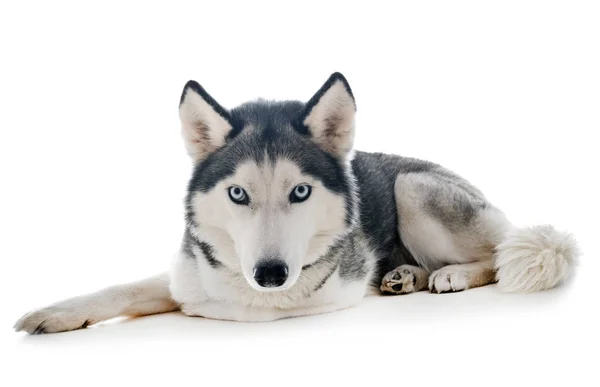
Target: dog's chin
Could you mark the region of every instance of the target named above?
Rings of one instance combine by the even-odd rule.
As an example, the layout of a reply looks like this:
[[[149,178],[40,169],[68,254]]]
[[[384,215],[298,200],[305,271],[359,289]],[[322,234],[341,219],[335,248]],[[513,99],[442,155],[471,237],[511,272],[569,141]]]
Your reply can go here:
[[[272,293],[281,292],[286,290],[290,288],[292,285],[287,286],[285,283],[283,286],[277,287],[261,287],[256,284],[249,284],[253,287],[252,288],[260,292],[265,293]]]

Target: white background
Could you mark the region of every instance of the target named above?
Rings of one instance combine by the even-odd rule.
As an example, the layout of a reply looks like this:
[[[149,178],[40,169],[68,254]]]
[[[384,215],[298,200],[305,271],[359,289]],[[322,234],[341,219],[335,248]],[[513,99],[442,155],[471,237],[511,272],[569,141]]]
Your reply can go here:
[[[597,386],[599,337],[598,298],[598,131],[600,127],[600,14],[597,2],[560,1],[418,1],[389,5],[370,0],[359,5],[300,2],[268,4],[251,1],[239,4],[205,0],[159,7],[145,3],[51,3],[3,2],[0,11],[0,196],[0,255],[2,268],[0,325],[1,385],[174,385],[386,385]],[[504,295],[492,286],[454,294],[372,298],[353,309],[327,315],[263,324],[215,322],[172,314],[111,323],[72,333],[30,337],[12,332],[12,323],[27,310],[113,284],[137,279],[165,270],[179,245],[183,229],[182,201],[191,167],[180,137],[177,110],[180,92],[188,78],[197,80],[226,108],[256,97],[308,100],[334,70],[346,74],[358,103],[357,149],[388,152],[434,160],[474,181],[518,226],[550,222],[577,235],[584,253],[576,281],[560,289],[532,295]]]

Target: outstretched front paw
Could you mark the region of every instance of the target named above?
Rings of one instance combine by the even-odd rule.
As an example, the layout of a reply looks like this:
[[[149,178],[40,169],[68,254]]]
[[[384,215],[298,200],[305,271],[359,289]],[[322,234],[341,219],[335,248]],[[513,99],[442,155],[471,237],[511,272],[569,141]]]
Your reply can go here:
[[[42,309],[36,310],[25,315],[15,323],[14,328],[17,331],[24,331],[30,334],[37,334],[61,332],[84,328],[93,323],[76,310],[67,309],[52,307],[48,307]]]
[[[426,288],[428,275],[427,271],[419,267],[408,265],[402,265],[386,274],[382,280],[382,283],[380,289],[382,293],[389,294],[406,294],[422,290]]]

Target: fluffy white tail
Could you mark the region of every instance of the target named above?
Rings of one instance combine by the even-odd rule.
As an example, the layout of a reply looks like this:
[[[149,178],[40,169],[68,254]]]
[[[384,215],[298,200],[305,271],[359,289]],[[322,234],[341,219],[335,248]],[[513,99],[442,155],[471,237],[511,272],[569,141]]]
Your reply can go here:
[[[496,276],[500,289],[507,292],[533,292],[552,288],[568,278],[573,272],[579,256],[579,250],[573,236],[567,233],[560,232],[550,225],[544,225],[525,228],[516,228],[508,232],[502,242],[496,246],[495,267],[497,272]]]

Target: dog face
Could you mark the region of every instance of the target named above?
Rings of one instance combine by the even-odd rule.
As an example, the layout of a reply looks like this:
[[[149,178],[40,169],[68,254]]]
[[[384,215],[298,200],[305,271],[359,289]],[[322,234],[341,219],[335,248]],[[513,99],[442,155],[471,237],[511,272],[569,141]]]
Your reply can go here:
[[[346,233],[356,217],[356,203],[353,180],[349,171],[349,154],[353,143],[355,104],[350,88],[342,75],[335,73],[330,78],[308,103],[259,101],[247,103],[229,111],[220,106],[197,83],[190,81],[183,90],[180,106],[180,115],[186,147],[195,164],[186,202],[189,232],[209,249],[213,259],[229,269],[241,272],[250,286],[261,291],[281,291],[293,286],[304,267],[312,264],[334,244],[335,240]]]

